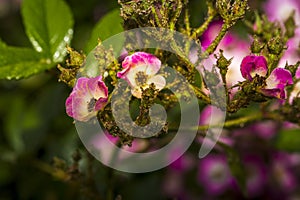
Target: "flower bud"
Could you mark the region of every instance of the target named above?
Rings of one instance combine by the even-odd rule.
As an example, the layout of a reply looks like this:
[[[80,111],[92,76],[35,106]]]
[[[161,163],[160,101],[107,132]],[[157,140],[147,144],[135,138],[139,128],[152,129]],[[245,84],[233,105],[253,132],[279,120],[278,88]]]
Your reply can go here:
[[[237,0],[232,3],[232,1],[230,0],[217,0],[216,3],[216,7],[218,12],[224,20],[226,22],[230,25],[234,24],[236,21],[244,17],[245,13],[248,8],[248,1],[246,0]]]
[[[279,37],[275,37],[270,40],[269,41],[267,44],[268,49],[271,54],[278,55],[283,51],[284,47],[284,45],[281,37],[277,36]]]
[[[256,36],[254,36],[254,39],[252,43],[250,49],[251,47],[251,52],[255,54],[256,54],[260,53],[264,45],[262,44]]]
[[[285,34],[288,38],[290,38],[294,37],[295,33],[296,26],[294,18],[295,16],[295,12],[293,11],[286,21],[284,23],[286,31]]]

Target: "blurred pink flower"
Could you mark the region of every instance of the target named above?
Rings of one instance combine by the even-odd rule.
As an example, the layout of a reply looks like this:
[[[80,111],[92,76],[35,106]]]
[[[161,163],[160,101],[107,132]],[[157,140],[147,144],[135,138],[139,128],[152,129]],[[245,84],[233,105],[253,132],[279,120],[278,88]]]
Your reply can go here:
[[[180,157],[169,165],[169,166],[172,170],[180,172],[184,172],[191,169],[195,164],[194,156],[190,155],[189,153],[185,153]],[[178,151],[171,152],[169,156],[168,154],[170,160],[173,160],[178,157],[178,153],[180,152],[179,148]]]
[[[92,150],[97,152],[97,155],[102,158],[101,159],[104,163],[108,163],[113,159],[114,159],[119,162],[121,161],[129,158],[129,155],[120,154],[116,157],[115,153],[115,149],[111,148],[111,144],[117,146],[119,139],[118,137],[113,136],[107,132],[96,134],[91,137],[89,142],[91,147],[93,147],[93,149]],[[145,139],[141,139],[138,138],[134,139],[131,146],[125,145],[121,146],[120,148],[126,151],[136,153],[140,152],[146,149],[148,145],[148,143]]]
[[[284,2],[281,0],[267,0],[264,4],[264,9],[269,19],[269,20],[273,21],[277,20],[278,21],[284,21],[289,17],[293,10],[294,12],[295,10],[296,17],[295,15],[296,24],[299,25],[300,23],[300,2],[297,0],[284,0]]]
[[[293,11],[295,11],[295,15],[294,20],[295,18],[296,27],[295,36],[288,41],[287,44],[288,48],[285,52],[279,64],[279,66],[284,66],[287,62],[290,64],[295,64],[300,59],[299,54],[297,51],[300,40],[300,1],[298,0],[286,0],[283,2],[280,0],[267,0],[264,4],[264,9],[270,21],[279,21],[283,27],[283,22],[288,18]]]
[[[256,197],[260,195],[264,192],[266,184],[267,178],[267,171],[263,161],[258,155],[248,155],[243,157],[243,163],[245,167],[246,175],[246,186],[248,194],[250,198]]]
[[[276,192],[275,188],[280,191],[284,193],[289,193],[294,190],[297,186],[297,183],[296,178],[291,168],[292,160],[289,154],[285,153],[277,152],[273,154],[272,158],[272,165],[271,163],[272,168],[270,170],[272,176],[271,177],[271,184],[274,192]]]
[[[270,120],[271,121],[267,121],[257,122],[249,127],[252,133],[254,133],[258,136],[263,139],[269,140],[273,138],[276,134],[278,130],[277,123]]]
[[[163,193],[165,193],[165,195],[172,198],[182,196],[184,192],[184,178],[181,174],[176,171],[170,170],[169,169],[166,173],[162,186]]]
[[[102,109],[105,105],[107,101],[108,94],[108,90],[105,84],[102,80],[102,76],[99,76],[94,78],[90,78],[82,77],[78,79],[71,93],[67,99],[65,103],[66,109],[67,114],[72,117],[76,120],[85,122],[96,116],[97,112]]]
[[[279,63],[280,66],[285,66],[286,63],[291,64],[296,64],[300,59],[300,55],[298,49],[299,49],[300,39],[300,28],[297,28],[295,32],[295,36],[292,38],[288,40],[287,45],[287,51],[286,49]],[[299,25],[300,27],[300,24]]]
[[[132,95],[140,99],[142,94],[141,87],[144,89],[148,88],[151,83],[155,83],[156,89],[162,90],[166,83],[165,79],[160,75],[155,75],[161,67],[161,62],[158,58],[151,54],[143,52],[138,52],[126,57],[122,63],[123,71],[117,73],[118,77],[127,81],[132,88]]]
[[[199,184],[205,188],[205,191],[211,195],[215,196],[220,195],[223,193],[232,186],[233,181],[233,177],[231,175],[225,156],[221,155],[209,154],[209,155],[199,161],[198,174],[198,178]]]
[[[216,107],[211,105],[207,105],[201,112],[199,123],[200,126],[204,126],[209,125],[209,126],[218,125],[222,125],[224,122],[224,112],[220,110],[220,109]],[[231,138],[227,137],[226,136],[226,131],[224,130],[222,130],[222,135],[221,133],[220,138],[213,138],[218,140],[221,142],[231,146],[234,142]],[[211,140],[206,140],[206,143],[203,142],[204,140],[203,136],[200,136],[198,140],[203,145],[208,145],[206,146],[214,145],[215,143],[213,139]],[[209,131],[210,131],[211,136],[214,137],[217,133],[217,136],[220,128],[215,128],[211,127]],[[218,148],[218,146],[215,146],[215,148]]]
[[[223,111],[222,111],[218,108],[214,106],[210,105],[209,105],[205,107],[204,108],[201,112],[199,123],[199,125],[204,125],[213,124],[215,125],[223,122]]]

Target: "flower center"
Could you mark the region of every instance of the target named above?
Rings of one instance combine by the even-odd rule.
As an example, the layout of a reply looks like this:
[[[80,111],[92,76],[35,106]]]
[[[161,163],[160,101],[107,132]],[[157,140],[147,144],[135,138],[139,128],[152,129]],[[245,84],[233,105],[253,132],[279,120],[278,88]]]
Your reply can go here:
[[[95,104],[97,100],[94,98],[92,98],[88,104],[87,108],[88,106],[88,112],[90,112],[94,111]]]
[[[221,183],[225,182],[227,178],[226,173],[224,170],[224,165],[217,163],[211,168],[210,176],[214,182],[215,181]]]
[[[144,86],[147,82],[148,78],[148,74],[147,76],[144,72],[140,71],[136,73],[135,79],[137,86]]]

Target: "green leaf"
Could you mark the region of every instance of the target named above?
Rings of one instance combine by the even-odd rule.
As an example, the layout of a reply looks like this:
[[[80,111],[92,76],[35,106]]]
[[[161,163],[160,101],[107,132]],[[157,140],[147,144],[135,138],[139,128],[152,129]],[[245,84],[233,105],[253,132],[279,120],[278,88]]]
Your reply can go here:
[[[89,52],[95,48],[98,43],[98,39],[102,40],[103,41],[112,36],[118,33],[123,32],[122,22],[123,22],[122,18],[120,16],[120,10],[118,9],[114,9],[116,10],[113,10],[107,14],[102,18],[99,21],[96,25],[93,30],[90,38],[85,48],[86,52]]]
[[[300,129],[292,129],[288,130],[284,130],[278,133],[275,144],[278,149],[291,152],[300,152]]]
[[[56,65],[50,63],[52,61],[42,58],[42,54],[37,52],[32,49],[15,47],[8,47],[0,44],[0,79],[16,79],[25,78],[43,71],[52,67]]]
[[[62,62],[66,52],[66,45],[70,43],[73,33],[73,17],[71,12],[67,4],[62,0],[24,0],[22,4],[22,12],[23,20],[25,27],[26,33],[36,51],[43,53],[46,57],[51,59],[54,62]]]

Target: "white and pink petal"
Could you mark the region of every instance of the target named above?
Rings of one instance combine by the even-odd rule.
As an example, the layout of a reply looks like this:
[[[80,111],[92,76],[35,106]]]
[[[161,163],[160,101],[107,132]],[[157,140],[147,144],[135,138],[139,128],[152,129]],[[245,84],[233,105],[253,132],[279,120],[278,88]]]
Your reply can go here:
[[[81,121],[87,121],[96,115],[97,111],[98,111],[104,107],[107,100],[108,90],[103,81],[101,76],[99,76],[94,78],[90,78],[82,77],[78,79],[70,95],[67,99],[65,105],[67,114],[72,117],[76,120]]]
[[[147,84],[150,85],[151,83],[155,83],[154,84],[156,87],[156,89],[161,90],[165,87],[166,83],[166,81],[164,77],[160,75],[155,75],[157,76],[151,77],[152,78],[148,79]]]
[[[131,87],[131,91],[133,95],[138,98],[141,98],[142,94],[141,88],[146,89],[151,83],[155,84],[157,89],[162,89],[165,85],[165,79],[161,76],[155,74],[160,70],[161,66],[161,62],[158,58],[151,54],[143,52],[138,52],[126,57],[122,63],[123,70],[117,73],[117,77],[126,80]]]
[[[263,90],[262,88],[262,93],[267,96],[274,97],[281,99],[285,99],[286,98],[286,94],[285,87],[289,85],[293,84],[293,80],[292,75],[288,70],[281,68],[277,68],[273,70],[270,75],[266,80],[266,86]]]
[[[266,85],[267,83],[266,89],[277,88],[281,88],[286,86],[289,85],[293,84],[293,80],[291,72],[285,69],[281,68],[277,68],[273,70],[270,75],[266,80]]]

